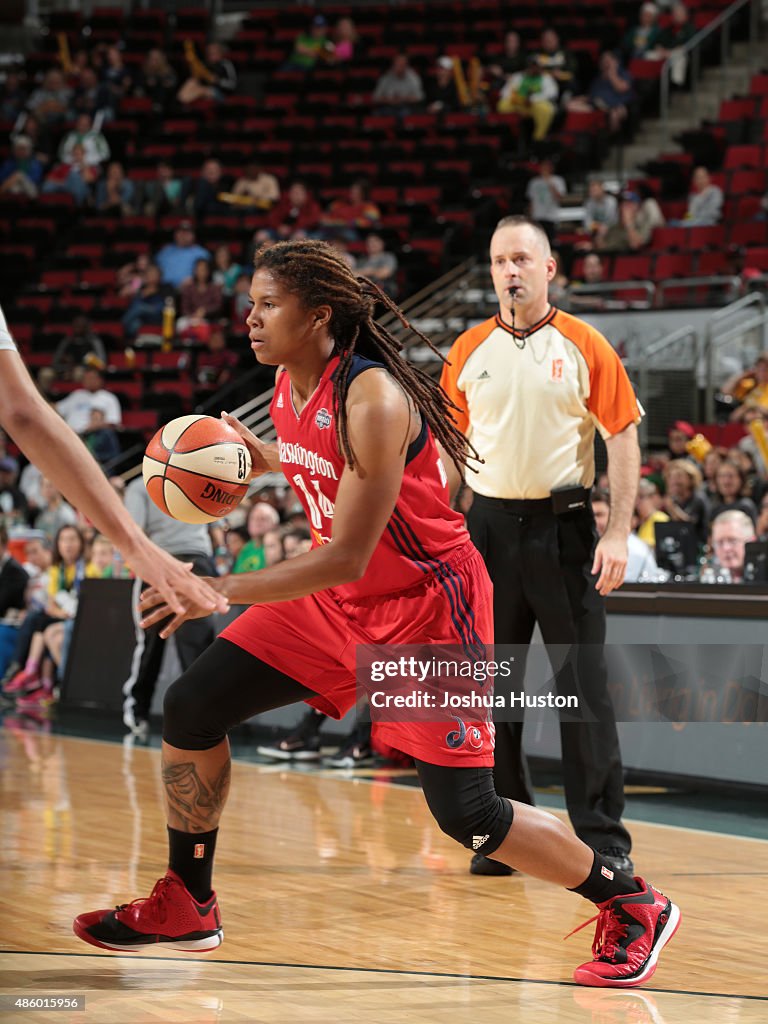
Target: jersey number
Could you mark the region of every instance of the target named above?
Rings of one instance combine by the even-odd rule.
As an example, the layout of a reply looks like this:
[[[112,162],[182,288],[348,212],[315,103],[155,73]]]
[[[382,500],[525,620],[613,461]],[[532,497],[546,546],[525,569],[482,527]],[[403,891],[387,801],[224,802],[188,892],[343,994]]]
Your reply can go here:
[[[320,489],[319,482],[315,479],[311,479],[310,482],[315,492],[313,495],[300,474],[295,474],[292,479],[294,484],[301,490],[306,499],[310,514],[311,525],[318,531],[323,528],[323,519],[333,519],[334,513],[334,504]]]

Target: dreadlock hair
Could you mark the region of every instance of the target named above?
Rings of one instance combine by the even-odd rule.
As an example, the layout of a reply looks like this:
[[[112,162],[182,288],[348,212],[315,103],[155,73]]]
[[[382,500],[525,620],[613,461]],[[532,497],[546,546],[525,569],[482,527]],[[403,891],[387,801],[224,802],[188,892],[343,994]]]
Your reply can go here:
[[[433,434],[456,464],[466,466],[469,457],[479,457],[453,422],[449,411],[457,408],[438,383],[423,371],[409,363],[401,354],[403,345],[373,318],[375,303],[380,302],[445,363],[444,358],[429,339],[409,322],[394,301],[374,282],[363,276],[356,276],[335,248],[325,242],[313,240],[297,240],[264,246],[255,253],[254,268],[267,270],[307,308],[329,305],[332,310],[329,331],[334,341],[334,353],[341,358],[333,380],[333,399],[339,448],[349,467],[354,469],[355,457],[349,440],[346,404],[352,360],[355,353],[382,363],[425,418]]]

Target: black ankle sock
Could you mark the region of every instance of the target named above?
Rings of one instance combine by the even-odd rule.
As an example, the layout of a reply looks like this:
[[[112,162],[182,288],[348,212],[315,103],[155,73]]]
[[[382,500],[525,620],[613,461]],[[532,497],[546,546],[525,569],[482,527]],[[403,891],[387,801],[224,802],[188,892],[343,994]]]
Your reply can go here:
[[[204,903],[212,893],[212,872],[218,829],[203,833],[189,833],[176,830],[168,826],[169,846],[169,868],[179,876],[190,893],[197,902]]]
[[[612,867],[598,852],[594,850],[594,859],[592,868],[588,877],[581,885],[570,890],[597,904],[602,903],[616,896],[642,892],[642,886],[631,876]]]

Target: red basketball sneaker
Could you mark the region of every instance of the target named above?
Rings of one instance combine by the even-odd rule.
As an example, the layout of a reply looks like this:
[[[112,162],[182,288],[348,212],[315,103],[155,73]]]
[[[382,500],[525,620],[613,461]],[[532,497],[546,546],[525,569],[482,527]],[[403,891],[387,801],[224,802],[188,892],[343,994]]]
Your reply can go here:
[[[677,931],[681,915],[678,907],[642,879],[637,877],[637,882],[644,887],[642,892],[616,897],[598,906],[600,913],[575,930],[579,930],[593,921],[597,921],[592,962],[581,965],[574,972],[574,980],[582,985],[602,987],[634,987],[646,981],[654,974],[660,952]]]
[[[112,910],[101,910],[79,915],[73,922],[74,933],[85,942],[101,948],[122,951],[138,951],[159,944],[163,946],[191,952],[208,951],[218,947],[224,939],[220,915],[215,892],[203,906],[197,903],[176,874],[171,870],[155,884],[150,897],[135,900]]]

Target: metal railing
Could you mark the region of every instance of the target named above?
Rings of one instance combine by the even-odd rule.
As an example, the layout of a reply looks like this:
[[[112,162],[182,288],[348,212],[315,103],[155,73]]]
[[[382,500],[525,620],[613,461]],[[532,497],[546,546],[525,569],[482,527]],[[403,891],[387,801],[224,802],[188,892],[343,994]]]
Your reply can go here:
[[[641,446],[645,447],[650,443],[663,443],[669,422],[680,417],[695,420],[698,401],[696,377],[693,371],[700,359],[701,343],[698,330],[693,325],[686,325],[638,350],[627,361],[627,370],[636,381],[638,394],[646,412],[638,427]]]
[[[656,284],[646,280],[630,280],[626,281],[596,283],[592,284],[582,283],[570,285],[566,290],[567,310],[572,311],[580,309],[586,310],[619,311],[633,309],[651,309],[654,305],[656,293]],[[646,299],[618,298],[618,292],[644,292]]]
[[[718,387],[716,360],[719,353],[734,342],[739,344],[740,350],[737,358],[743,367],[751,364],[759,353],[768,349],[768,311],[766,307],[766,297],[760,292],[750,292],[728,306],[714,313],[707,322],[703,353],[704,358],[705,416],[708,421],[713,421],[715,413],[715,395]]]
[[[759,32],[760,6],[759,0],[737,0],[718,15],[698,32],[674,54],[663,61],[660,79],[660,100],[659,115],[661,123],[663,144],[667,145],[670,141],[670,114],[671,74],[674,61],[680,57],[690,60],[689,79],[691,95],[695,97],[701,74],[701,59],[703,46],[716,32],[720,32],[720,99],[725,97],[732,29],[734,21],[744,8],[749,7],[749,45],[750,61],[754,56],[756,43]]]

